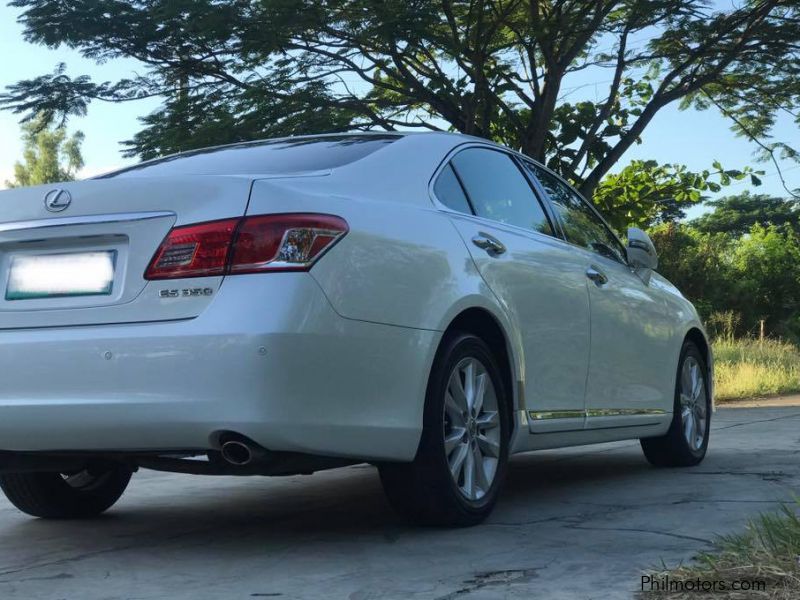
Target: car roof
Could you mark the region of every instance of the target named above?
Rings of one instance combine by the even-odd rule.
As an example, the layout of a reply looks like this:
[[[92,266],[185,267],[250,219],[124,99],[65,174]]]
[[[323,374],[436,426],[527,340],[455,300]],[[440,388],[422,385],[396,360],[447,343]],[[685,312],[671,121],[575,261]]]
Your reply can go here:
[[[446,154],[461,145],[473,143],[490,146],[524,156],[512,149],[484,138],[454,132],[438,131],[349,131],[328,133],[278,137],[216,145],[179,152],[147,160],[95,176],[91,179],[102,179],[115,177],[179,159],[228,150],[256,148],[295,142],[302,144],[328,140],[385,140],[394,142],[387,145],[398,151],[410,144],[417,147],[410,152],[418,152],[424,148],[434,153],[428,156],[432,159],[435,153]],[[429,146],[424,140],[436,139],[436,143]],[[360,163],[365,159],[361,158],[353,162]],[[337,170],[346,165],[336,166]]]

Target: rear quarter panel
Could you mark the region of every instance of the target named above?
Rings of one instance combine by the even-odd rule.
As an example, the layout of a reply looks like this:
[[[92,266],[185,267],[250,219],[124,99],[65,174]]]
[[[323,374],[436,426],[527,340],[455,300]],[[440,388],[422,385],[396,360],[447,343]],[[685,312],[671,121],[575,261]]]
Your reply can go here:
[[[496,308],[494,297],[480,276],[461,238],[446,215],[432,207],[425,207],[412,203],[377,201],[350,193],[337,192],[337,180],[325,177],[316,178],[258,181],[254,184],[248,214],[275,212],[314,212],[338,215],[347,221],[350,230],[311,270],[312,276],[318,281],[337,313],[346,318],[420,329],[443,330],[459,310],[474,305]]]
[[[415,176],[414,186],[407,186],[406,193],[412,194],[407,202],[392,198],[376,200],[348,182],[349,177],[340,179],[333,175],[311,178],[255,181],[247,214],[274,212],[314,212],[338,215],[348,222],[350,230],[311,270],[311,275],[319,284],[336,313],[348,319],[421,330],[444,331],[459,313],[469,308],[482,308],[492,315],[506,332],[516,381],[522,372],[521,363],[524,359],[517,326],[511,322],[495,296],[480,275],[461,237],[446,214],[432,207],[427,190],[429,176]],[[426,380],[435,353],[431,352],[424,371],[410,376]],[[430,164],[430,175],[439,163]],[[416,352],[427,353],[431,349],[419,348]]]

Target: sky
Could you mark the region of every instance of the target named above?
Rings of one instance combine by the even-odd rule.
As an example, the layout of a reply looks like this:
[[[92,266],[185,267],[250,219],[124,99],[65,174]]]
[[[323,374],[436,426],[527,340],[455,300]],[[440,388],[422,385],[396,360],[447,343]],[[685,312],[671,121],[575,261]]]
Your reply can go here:
[[[765,172],[762,186],[755,188],[746,180],[723,189],[722,195],[745,191],[786,196],[775,168],[771,163],[755,163],[753,156],[755,146],[746,140],[736,137],[730,130],[728,121],[716,111],[679,111],[674,104],[660,111],[645,131],[641,143],[627,152],[619,164],[620,169],[632,159],[654,159],[660,162],[686,164],[692,171],[711,167],[712,160],[719,160],[725,168],[741,168],[749,165]],[[66,47],[53,50],[27,43],[23,38],[22,28],[16,21],[21,10],[4,4],[0,5],[0,56],[5,57],[0,66],[0,90],[17,81],[51,72],[60,61],[65,63],[71,76],[86,74],[98,81],[112,81],[143,71],[142,66],[135,60],[117,60],[98,65]],[[94,102],[90,105],[87,116],[70,120],[69,130],[79,129],[87,135],[83,147],[85,166],[79,177],[87,177],[133,163],[137,159],[123,158],[120,142],[130,138],[141,128],[138,118],[155,110],[160,102],[156,98],[120,104]],[[21,158],[19,116],[7,111],[0,112],[0,190],[6,180],[12,177],[14,163]],[[561,95],[565,100],[574,101],[584,97],[601,99],[606,90],[606,73],[589,73],[565,85]],[[800,148],[800,130],[788,115],[782,115],[776,126],[775,138]],[[789,189],[800,188],[800,165],[784,160],[782,167]],[[690,211],[690,217],[704,211],[699,206]]]

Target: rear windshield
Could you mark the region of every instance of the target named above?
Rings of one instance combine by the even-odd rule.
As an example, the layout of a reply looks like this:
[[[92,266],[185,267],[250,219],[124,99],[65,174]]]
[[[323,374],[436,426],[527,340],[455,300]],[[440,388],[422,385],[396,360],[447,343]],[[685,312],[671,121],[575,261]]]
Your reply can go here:
[[[399,136],[385,135],[356,136],[350,135],[243,143],[229,146],[194,151],[155,160],[104,175],[99,178],[173,175],[276,174],[326,170],[352,163],[373,153],[396,140]]]

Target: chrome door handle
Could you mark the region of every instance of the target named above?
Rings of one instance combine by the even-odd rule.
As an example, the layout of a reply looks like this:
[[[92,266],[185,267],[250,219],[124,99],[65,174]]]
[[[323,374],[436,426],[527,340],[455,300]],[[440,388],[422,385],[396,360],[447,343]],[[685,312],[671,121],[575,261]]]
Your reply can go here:
[[[472,240],[473,244],[479,248],[486,251],[490,255],[495,256],[500,255],[506,252],[506,247],[498,240],[492,236],[483,232],[479,232]]]
[[[597,269],[591,265],[586,272],[586,276],[596,284],[596,285],[601,286],[608,282],[608,278],[601,272]]]

